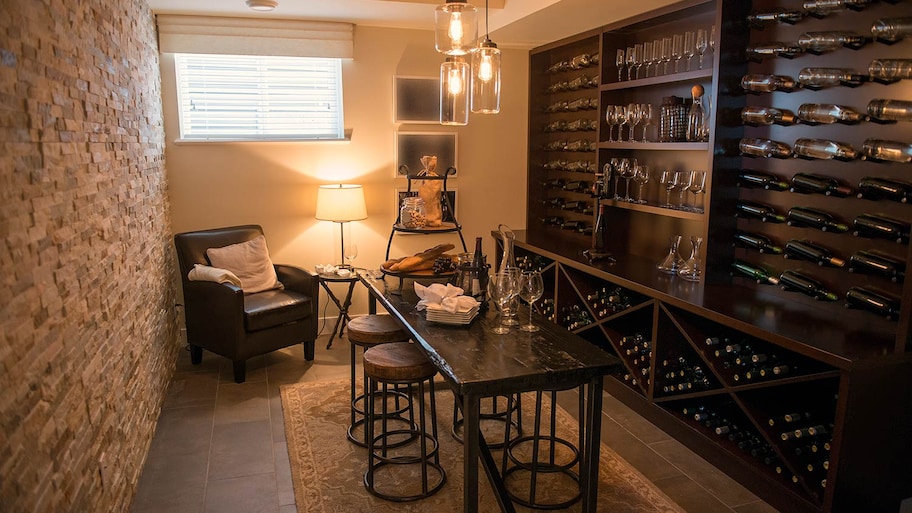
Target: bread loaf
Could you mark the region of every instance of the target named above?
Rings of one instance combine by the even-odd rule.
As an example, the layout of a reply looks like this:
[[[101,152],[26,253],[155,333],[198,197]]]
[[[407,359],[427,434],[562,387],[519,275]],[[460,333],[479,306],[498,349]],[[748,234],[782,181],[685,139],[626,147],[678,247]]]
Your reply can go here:
[[[412,256],[404,258],[390,265],[388,269],[394,271],[402,272],[423,270],[432,269],[434,261],[448,251],[455,249],[455,245],[450,243],[440,244],[434,247]]]

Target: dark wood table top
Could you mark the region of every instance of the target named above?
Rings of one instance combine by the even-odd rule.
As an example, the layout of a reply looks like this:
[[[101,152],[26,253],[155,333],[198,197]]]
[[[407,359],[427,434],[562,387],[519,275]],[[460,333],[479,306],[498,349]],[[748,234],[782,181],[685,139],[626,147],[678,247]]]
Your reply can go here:
[[[457,394],[485,397],[529,390],[569,388],[586,382],[596,376],[606,374],[623,366],[618,358],[536,314],[532,320],[542,329],[534,333],[524,332],[513,326],[509,334],[497,335],[490,330],[500,321],[493,309],[481,313],[467,326],[450,325],[427,321],[424,312],[416,311],[415,306],[419,300],[410,283],[398,294],[398,286],[388,286],[385,280],[362,276],[361,280],[390,314],[399,319],[415,341],[419,343]],[[520,308],[520,319],[528,316],[528,310]]]

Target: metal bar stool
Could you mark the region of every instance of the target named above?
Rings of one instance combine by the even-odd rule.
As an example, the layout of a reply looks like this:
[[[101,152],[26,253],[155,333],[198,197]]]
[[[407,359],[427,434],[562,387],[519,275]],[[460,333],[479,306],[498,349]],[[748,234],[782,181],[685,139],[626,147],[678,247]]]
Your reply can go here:
[[[364,474],[363,483],[371,494],[386,500],[401,502],[413,501],[428,497],[440,490],[446,481],[446,472],[440,467],[434,379],[437,369],[414,344],[402,342],[379,345],[368,349],[364,354],[364,368],[369,382],[367,388],[365,427],[368,442],[368,467]],[[388,396],[391,386],[406,385],[411,395],[413,387],[417,386],[417,395],[413,395],[409,408],[414,410],[416,401],[418,406],[417,425],[404,429],[390,429],[388,425]],[[375,394],[380,393],[381,417],[377,420]],[[420,470],[420,483],[416,483],[413,465],[418,465]],[[379,419],[381,426],[380,433],[375,433],[375,423]],[[429,394],[430,412],[425,405],[425,394]],[[401,443],[402,439],[412,441],[406,445]]]
[[[512,397],[496,396],[480,400],[481,411],[479,417],[481,423],[486,425],[496,422],[510,422],[516,429],[515,438],[522,435],[521,393],[516,393]],[[462,445],[463,439],[461,432],[464,421],[461,408],[461,404],[457,395],[453,409],[453,421],[451,431],[452,437]],[[515,407],[511,411],[509,407],[502,409],[501,399],[511,400],[515,401]],[[500,441],[487,444],[490,449],[500,449],[504,447],[504,442]]]
[[[584,447],[586,418],[584,386],[580,386],[579,398],[579,436],[576,444],[558,435],[556,422],[557,390],[535,392],[535,408],[533,432],[529,436],[511,437],[511,422],[505,422],[504,444],[501,471],[507,491],[514,502],[530,508],[548,510],[568,508],[581,499],[582,491],[579,473],[573,469],[581,464],[580,448]],[[546,433],[542,431],[543,398],[546,393],[550,399],[550,412],[547,419],[548,429]],[[512,396],[508,398],[507,413],[510,418],[518,407]],[[548,481],[540,484],[540,479]]]
[[[362,437],[356,436],[356,430],[360,427],[363,431],[365,408],[358,406],[359,402],[363,405],[366,394],[368,380],[365,372],[363,382],[363,389],[360,394],[356,393],[356,347],[361,347],[363,352],[372,347],[382,344],[409,341],[409,336],[390,315],[376,315],[372,314],[355,318],[348,322],[348,339],[350,343],[351,387],[351,420],[347,436],[351,442],[361,447],[366,447],[366,431]],[[400,400],[410,400],[406,393],[398,393],[396,397],[396,408],[389,414],[399,416],[407,410],[406,406],[400,406]]]

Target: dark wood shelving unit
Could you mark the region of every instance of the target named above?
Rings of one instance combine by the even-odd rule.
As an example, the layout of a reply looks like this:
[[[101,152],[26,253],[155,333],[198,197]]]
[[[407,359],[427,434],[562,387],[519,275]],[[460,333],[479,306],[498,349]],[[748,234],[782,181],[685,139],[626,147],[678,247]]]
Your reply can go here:
[[[912,284],[733,245],[736,230],[764,235],[781,247],[789,240],[810,240],[845,260],[858,250],[881,251],[906,264],[912,261],[912,245],[737,217],[735,205],[742,200],[770,205],[783,214],[796,205],[827,211],[849,226],[859,213],[878,213],[909,222],[912,218],[912,204],[740,187],[736,176],[742,168],[776,175],[786,182],[799,172],[830,176],[853,188],[863,176],[875,176],[912,183],[912,164],[853,161],[748,158],[739,155],[738,142],[743,137],[769,138],[792,145],[797,138],[823,138],[848,143],[859,150],[867,137],[912,143],[912,122],[746,127],[739,117],[744,106],[767,106],[797,111],[802,103],[840,104],[865,113],[867,101],[876,98],[912,99],[912,81],[753,95],[744,93],[739,84],[745,74],[779,74],[796,78],[803,67],[851,68],[864,74],[872,58],[910,58],[912,39],[888,45],[872,41],[860,49],[748,62],[744,53],[749,44],[797,40],[803,32],[841,30],[866,35],[877,18],[912,16],[912,3],[876,1],[859,11],[847,10],[821,18],[807,17],[794,25],[778,24],[759,30],[748,27],[747,14],[781,7],[800,10],[801,3],[788,0],[699,0],[682,2],[533,50],[530,59],[529,185],[527,230],[516,233],[515,254],[529,262],[543,262],[554,321],[565,326],[571,312],[585,311],[592,319],[571,330],[621,358],[626,369],[605,383],[608,391],[782,511],[808,513],[898,512],[902,501],[912,496],[912,468],[906,463],[912,456],[912,346]],[[544,165],[555,157],[542,149],[555,135],[541,132],[544,125],[576,115],[548,111],[547,106],[574,95],[546,91],[556,80],[567,80],[545,72],[551,65],[584,52],[600,52],[600,86],[586,96],[597,98],[599,108],[586,114],[598,122],[598,131],[586,133],[598,150],[591,155],[598,171],[613,157],[636,158],[654,168],[643,204],[589,197],[595,212],[598,202],[608,206],[609,248],[616,260],[589,262],[583,255],[592,238],[542,225],[540,220],[560,212],[541,203],[552,192],[541,188],[542,181],[586,175],[553,170]],[[610,142],[604,106],[648,102],[657,106],[665,96],[688,97],[693,84],[701,84],[711,99],[710,135],[707,143]],[[704,69],[618,81],[614,49],[715,24],[718,41]],[[665,197],[656,177],[660,168],[707,170],[703,214],[660,207]],[[736,258],[780,273],[788,268],[809,275],[838,296],[838,301],[821,301],[731,272]],[[686,257],[689,236],[704,237],[705,280],[696,284],[655,270],[673,234],[684,235],[680,252]],[[899,320],[889,320],[869,311],[843,307],[849,287],[869,287],[901,299]],[[733,418],[757,445],[746,449],[681,411],[703,405]],[[751,346],[751,353],[787,363],[782,375],[768,375],[769,365],[744,365],[730,355],[717,355],[705,338],[722,337]],[[823,427],[814,444],[782,438],[795,436],[774,422],[776,417],[793,411],[812,413],[799,427]],[[635,299],[629,308],[603,316],[587,299],[595,290],[619,288]],[[662,366],[670,359],[706,378],[679,386]],[[648,358],[628,355],[624,337],[638,334],[651,344]],[[585,195],[552,193],[576,200]]]

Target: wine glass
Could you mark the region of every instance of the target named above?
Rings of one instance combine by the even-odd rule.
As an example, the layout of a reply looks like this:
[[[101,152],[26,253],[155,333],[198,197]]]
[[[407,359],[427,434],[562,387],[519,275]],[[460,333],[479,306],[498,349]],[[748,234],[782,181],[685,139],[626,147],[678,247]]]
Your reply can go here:
[[[626,54],[627,76],[627,81],[632,80],[632,72],[635,65],[636,58],[635,57],[635,47],[627,47]]]
[[[608,138],[608,142],[614,142],[612,135],[613,131],[613,127],[617,125],[617,110],[615,105],[607,105],[606,108],[605,118],[608,125],[609,131]]]
[[[347,242],[344,248],[343,255],[344,259],[348,262],[347,266],[351,269],[353,261],[354,261],[358,255],[358,249],[357,245],[353,242]]]
[[[640,104],[641,115],[641,119],[643,123],[643,135],[642,142],[647,142],[647,131],[650,126],[654,125],[655,117],[655,111],[653,106],[650,102],[646,104]]]
[[[677,171],[674,180],[675,187],[679,189],[679,196],[677,204],[675,208],[679,210],[685,210],[684,201],[684,192],[689,188],[692,177],[688,171]]]
[[[683,36],[680,34],[674,34],[672,40],[672,47],[671,54],[674,61],[674,72],[677,73],[678,71],[678,64],[680,60],[683,56]]]
[[[642,60],[645,67],[644,78],[648,77],[649,68],[654,62],[654,42],[644,42],[643,45],[643,56]]]
[[[638,191],[636,203],[641,204],[647,203],[643,198],[643,188],[650,180],[650,173],[648,165],[644,164],[637,165],[633,179],[638,185]]]
[[[527,332],[537,332],[540,328],[532,323],[532,316],[534,308],[534,302],[538,300],[542,297],[544,290],[544,286],[541,272],[537,270],[523,271],[520,278],[519,297],[529,304],[529,324],[520,326],[521,330]]]
[[[699,213],[703,213],[703,208],[698,207],[697,195],[705,192],[705,186],[706,172],[702,170],[693,170],[692,173],[691,183],[688,190],[694,195],[694,203],[691,211]]]
[[[638,164],[636,157],[629,159],[624,159],[621,167],[620,172],[625,181],[625,194],[624,201],[629,202],[634,202],[630,195],[630,180],[634,178]]]
[[[640,111],[637,104],[633,103],[629,103],[626,108],[626,114],[629,127],[628,142],[635,142],[634,131],[635,133],[635,127],[640,121]]]
[[[684,35],[683,50],[684,56],[687,60],[686,70],[684,71],[689,71],[692,60],[696,50],[695,43],[695,33],[692,31],[687,31]]]
[[[618,182],[621,174],[620,171],[621,161],[627,161],[624,159],[615,157],[610,159],[609,163],[614,171],[614,182],[613,186],[614,194],[614,200],[620,200],[621,198],[619,194],[618,186]]]
[[[625,61],[625,53],[624,49],[617,49],[616,61],[616,65],[618,69],[618,82],[622,81],[622,71],[624,67]]]
[[[672,38],[668,37],[664,37],[662,41],[662,50],[661,54],[663,66],[663,74],[668,74],[667,68],[672,59]]]
[[[491,297],[500,313],[500,324],[491,331],[497,334],[505,334],[509,332],[509,327],[505,324],[506,316],[505,309],[518,293],[517,273],[508,270],[495,273],[489,281],[489,292]]]
[[[699,56],[699,69],[703,69],[704,55],[707,49],[708,42],[707,38],[707,34],[705,29],[698,29],[696,35],[695,46],[696,44],[696,50]]]
[[[623,138],[622,133],[623,126],[627,125],[629,120],[626,109],[625,105],[619,105],[616,107],[618,110],[617,114],[618,118],[618,127],[619,125],[618,134],[618,142],[623,142]]]
[[[672,191],[675,187],[675,180],[676,172],[672,170],[668,169],[664,169],[660,176],[660,182],[666,190],[666,200],[662,206],[666,208],[673,208],[673,206],[670,202],[670,195]]]
[[[639,79],[639,73],[641,68],[645,61],[644,48],[643,44],[638,43],[634,45],[635,77],[637,79]]]
[[[709,37],[708,42],[710,49],[714,52],[717,41],[716,40],[716,26],[712,24]]]

